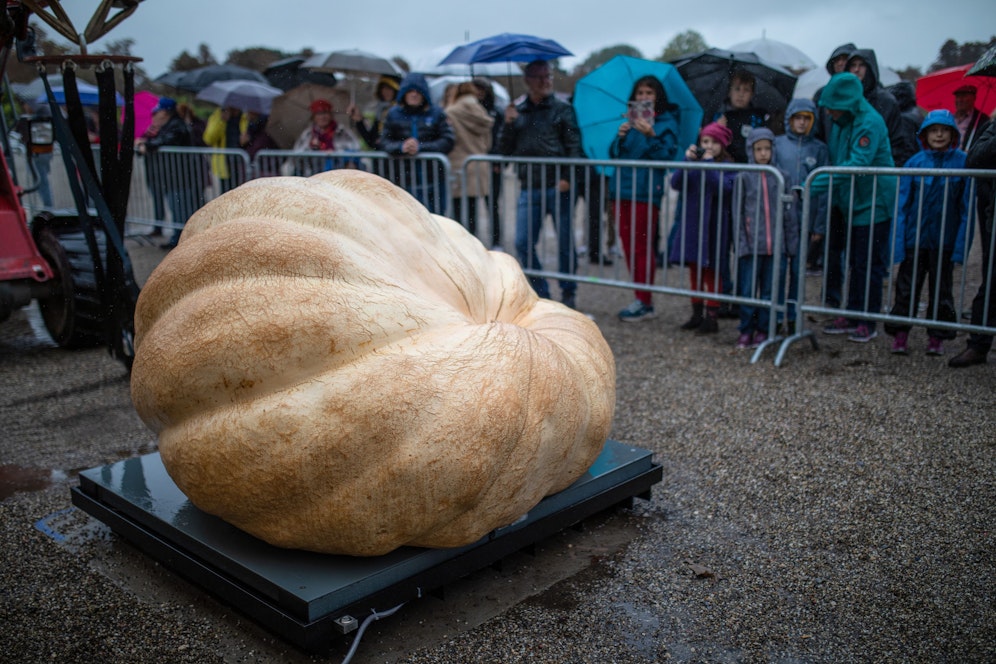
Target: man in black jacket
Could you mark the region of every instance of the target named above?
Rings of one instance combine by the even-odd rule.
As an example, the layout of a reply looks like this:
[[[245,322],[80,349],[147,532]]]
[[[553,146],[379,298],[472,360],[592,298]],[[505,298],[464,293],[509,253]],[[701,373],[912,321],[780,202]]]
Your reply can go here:
[[[554,96],[553,79],[549,62],[535,61],[526,66],[524,74],[527,91],[526,98],[517,105],[509,105],[505,111],[499,150],[504,155],[519,157],[553,157],[582,158],[580,132],[572,106]],[[517,206],[515,246],[520,263],[528,269],[543,270],[535,249],[546,214],[553,216],[558,238],[558,271],[564,274],[576,273],[576,261],[572,224],[571,167],[558,164],[523,164],[517,166],[521,189]],[[562,302],[573,309],[576,305],[576,282],[560,279]],[[540,297],[550,298],[550,291],[546,278],[530,277],[530,283]]]
[[[996,328],[996,257],[993,253],[992,248],[996,210],[996,183],[993,179],[977,178],[976,184],[978,188],[977,201],[979,235],[982,251],[982,281],[972,304],[971,324]],[[990,122],[982,131],[970,150],[966,160],[966,167],[977,169],[996,169],[996,122]],[[948,360],[951,368],[962,368],[986,362],[993,343],[993,335],[969,333],[965,351]]]
[[[885,121],[888,130],[894,164],[898,167],[902,167],[912,155],[919,151],[915,132],[911,133],[904,128],[899,107],[894,96],[881,85],[876,55],[873,49],[857,49],[850,54],[847,63],[847,71],[854,74],[862,81],[865,98]]]

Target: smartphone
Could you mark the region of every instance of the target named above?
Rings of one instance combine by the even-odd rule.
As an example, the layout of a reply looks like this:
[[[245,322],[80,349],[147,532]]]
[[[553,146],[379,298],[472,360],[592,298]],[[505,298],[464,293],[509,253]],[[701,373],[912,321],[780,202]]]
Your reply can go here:
[[[643,119],[652,123],[654,115],[653,110],[653,101],[649,100],[628,101],[628,106],[627,117],[630,123],[634,122],[638,119]]]

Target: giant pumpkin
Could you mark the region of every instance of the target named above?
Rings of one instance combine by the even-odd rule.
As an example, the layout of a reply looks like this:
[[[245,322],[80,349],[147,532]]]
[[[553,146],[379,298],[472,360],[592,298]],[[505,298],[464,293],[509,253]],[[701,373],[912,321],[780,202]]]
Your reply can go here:
[[[613,416],[615,368],[612,353],[594,323],[583,315],[534,294],[514,258],[488,251],[456,222],[430,214],[406,193],[382,178],[345,169],[305,178],[283,177],[254,180],[210,202],[188,221],[178,247],[166,256],[142,289],[136,312],[136,353],[130,390],[138,414],[158,436],[163,463],[173,480],[195,505],[272,544],[329,553],[378,556],[400,546],[449,547],[465,545],[522,516],[545,496],[567,487],[587,469],[600,452]]]

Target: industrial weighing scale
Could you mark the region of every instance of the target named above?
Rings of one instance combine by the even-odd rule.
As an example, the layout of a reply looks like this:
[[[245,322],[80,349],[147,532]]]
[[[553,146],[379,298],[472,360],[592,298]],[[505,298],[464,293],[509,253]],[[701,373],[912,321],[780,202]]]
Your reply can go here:
[[[87,470],[80,474],[80,486],[71,488],[73,504],[101,521],[150,556],[249,616],[276,634],[309,652],[326,652],[335,639],[358,628],[356,617],[418,598],[611,507],[631,504],[633,497],[649,499],[651,487],[662,479],[662,466],[652,460],[651,452],[609,440],[590,469],[569,488],[546,498],[515,523],[493,531],[474,543],[460,548],[436,549],[405,547],[379,557],[350,557],[274,547],[195,507],[175,485],[164,468],[158,452]]]

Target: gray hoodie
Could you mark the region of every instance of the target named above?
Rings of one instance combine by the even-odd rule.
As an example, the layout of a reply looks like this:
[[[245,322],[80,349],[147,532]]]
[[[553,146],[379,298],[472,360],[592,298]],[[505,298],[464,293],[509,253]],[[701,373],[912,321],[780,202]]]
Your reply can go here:
[[[785,134],[776,137],[774,141],[774,162],[776,166],[790,174],[797,185],[802,186],[810,173],[817,168],[830,165],[829,152],[826,144],[813,135],[815,120],[818,116],[816,105],[810,99],[796,98],[790,101],[785,114]],[[826,234],[826,193],[813,196],[810,207],[810,220],[809,233]],[[813,118],[809,131],[804,134],[793,133],[791,126],[791,116],[801,113],[809,113]],[[797,215],[801,215],[801,201],[797,195],[795,204]]]
[[[737,174],[734,197],[735,206],[734,217],[737,252],[738,257],[754,255],[774,256],[774,248],[777,210],[779,205],[783,206],[784,254],[795,255],[798,243],[799,226],[794,205],[779,200],[777,181],[770,173],[755,171],[745,171]],[[770,165],[777,167],[777,153],[774,141],[775,137],[772,131],[764,127],[753,128],[747,138],[746,144],[749,163],[755,163],[752,146],[760,140],[767,140],[772,142],[772,161]],[[779,168],[784,179],[787,193],[795,183],[790,173]]]

